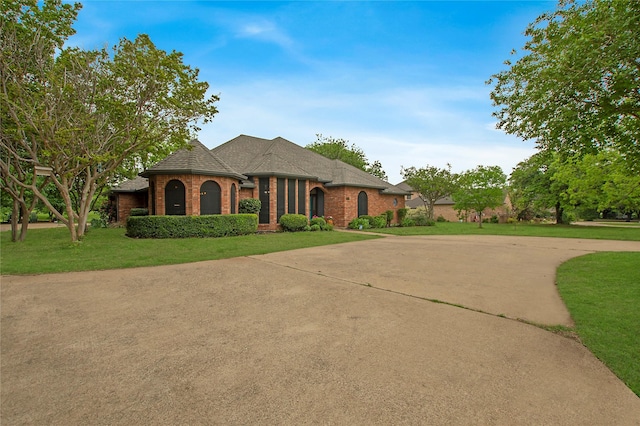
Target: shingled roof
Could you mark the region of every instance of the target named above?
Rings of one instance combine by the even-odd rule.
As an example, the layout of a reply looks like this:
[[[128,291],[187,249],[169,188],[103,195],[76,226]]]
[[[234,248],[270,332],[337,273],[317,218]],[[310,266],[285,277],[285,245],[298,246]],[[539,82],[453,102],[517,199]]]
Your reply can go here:
[[[143,177],[138,176],[133,179],[127,180],[112,188],[112,191],[117,192],[142,192],[147,190],[149,186],[148,179]]]
[[[213,176],[224,176],[233,177],[239,179],[247,179],[247,177],[235,171],[219,158],[200,142],[196,140],[192,140],[187,148],[179,150],[170,155],[149,169],[139,175],[143,177],[148,177],[155,174],[193,174]]]
[[[382,193],[404,195],[408,192],[357,168],[338,160],[332,160],[280,137],[270,140],[245,135],[241,135],[217,147],[212,149],[212,153],[226,162],[229,166],[245,175],[256,176],[268,176],[295,177],[303,179],[314,179],[328,186],[353,186],[379,189]]]

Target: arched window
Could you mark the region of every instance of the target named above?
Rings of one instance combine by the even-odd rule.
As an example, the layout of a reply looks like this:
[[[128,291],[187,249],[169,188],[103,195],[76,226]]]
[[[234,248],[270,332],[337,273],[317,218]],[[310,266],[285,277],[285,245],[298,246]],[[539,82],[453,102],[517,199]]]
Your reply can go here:
[[[202,183],[200,190],[200,214],[204,215],[221,214],[221,187],[214,181],[210,180]]]
[[[366,192],[365,191],[361,191],[358,195],[358,217],[365,215],[368,215],[368,197]]]
[[[231,205],[231,209],[230,210],[231,214],[236,214],[236,209],[237,203],[236,198],[237,200],[236,189],[236,185],[232,183],[231,188],[230,201]]]
[[[179,180],[170,180],[165,187],[165,215],[186,215],[185,190],[185,185]]]

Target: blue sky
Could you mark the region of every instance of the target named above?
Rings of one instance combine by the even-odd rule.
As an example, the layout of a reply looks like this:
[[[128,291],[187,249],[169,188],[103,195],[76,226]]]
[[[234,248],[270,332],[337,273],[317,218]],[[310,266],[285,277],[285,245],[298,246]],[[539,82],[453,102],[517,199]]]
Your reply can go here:
[[[114,45],[122,37],[133,39],[139,33],[147,33],[158,48],[184,52],[184,62],[200,70],[200,79],[208,82],[212,93],[219,94],[218,113],[212,123],[203,127],[198,137],[210,149],[243,133],[269,139],[280,136],[303,146],[316,141],[316,134],[345,139],[361,148],[370,160],[380,160],[392,184],[401,182],[401,167],[445,166],[449,162],[456,173],[480,165],[498,165],[508,175],[516,164],[534,153],[533,143],[520,140],[495,129],[489,87],[484,83],[491,75],[505,68],[503,64],[512,49],[520,49],[524,43],[523,31],[539,14],[555,9],[554,1],[447,1],[377,2],[343,1],[316,2],[172,1],[84,1],[75,26],[77,33],[68,43],[88,49]]]

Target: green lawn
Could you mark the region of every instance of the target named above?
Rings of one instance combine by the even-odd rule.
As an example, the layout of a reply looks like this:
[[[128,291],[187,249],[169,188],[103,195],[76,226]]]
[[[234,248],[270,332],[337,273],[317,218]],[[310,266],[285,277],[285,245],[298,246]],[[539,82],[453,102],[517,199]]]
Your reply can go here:
[[[575,329],[583,343],[619,377],[633,391],[640,396],[640,252],[621,253],[605,252],[586,255],[569,260],[559,267],[557,277],[558,289],[576,324]]]
[[[573,225],[527,224],[502,224],[484,223],[480,229],[477,223],[438,222],[433,226],[407,227],[397,227],[366,230],[372,232],[390,234],[402,236],[419,235],[495,235],[576,238],[619,240],[640,241],[640,227],[587,226]]]
[[[64,272],[87,270],[98,270],[185,263],[243,256],[370,239],[380,237],[373,235],[338,232],[275,233],[222,238],[164,239],[133,239],[125,237],[125,229],[91,229],[79,244],[71,244],[68,229],[61,227],[48,229],[30,229],[25,242],[19,243],[10,243],[10,231],[2,232],[0,236],[0,274],[34,274]]]
[[[67,228],[50,229],[31,229],[24,243],[11,243],[9,231],[0,233],[0,273],[5,274],[33,274],[87,270],[96,270],[183,263],[251,255],[376,238],[376,234],[332,232],[276,233],[224,238],[160,240],[132,239],[125,237],[125,229],[92,229],[80,244],[70,244]],[[558,269],[558,287],[576,324],[575,330],[587,347],[619,376],[636,394],[640,395],[640,308],[640,252],[627,253],[599,253],[572,259]],[[510,225],[484,224],[482,229],[472,223],[438,223],[431,227],[396,228],[378,229],[372,231],[398,235],[500,235],[628,240],[640,241],[640,228],[628,228],[540,225]]]

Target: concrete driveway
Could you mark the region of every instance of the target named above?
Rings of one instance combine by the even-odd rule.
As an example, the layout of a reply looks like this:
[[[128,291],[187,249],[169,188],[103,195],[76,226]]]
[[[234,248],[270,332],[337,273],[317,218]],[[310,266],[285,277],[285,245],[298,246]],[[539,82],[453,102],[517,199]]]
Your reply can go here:
[[[163,267],[19,277],[3,275],[1,285],[1,424],[374,424],[640,424],[640,400],[578,341],[542,330],[517,319],[544,324],[571,324],[571,319],[554,287],[555,268],[566,259],[595,251],[640,250],[639,242],[474,236],[398,237],[233,259]]]

